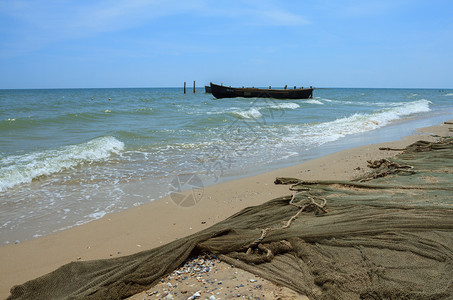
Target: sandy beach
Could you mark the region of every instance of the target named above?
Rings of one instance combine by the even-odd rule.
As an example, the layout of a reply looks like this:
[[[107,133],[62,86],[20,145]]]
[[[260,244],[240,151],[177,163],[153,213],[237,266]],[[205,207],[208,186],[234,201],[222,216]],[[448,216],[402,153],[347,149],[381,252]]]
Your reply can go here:
[[[441,124],[437,126],[425,128],[417,134],[407,137],[400,141],[371,145],[350,149],[290,167],[247,178],[206,187],[202,190],[202,198],[196,205],[189,207],[182,207],[175,204],[170,196],[120,213],[110,214],[98,220],[54,234],[20,243],[0,247],[1,272],[0,277],[0,298],[7,298],[11,287],[51,272],[57,268],[72,261],[83,261],[125,256],[162,245],[204,229],[230,216],[247,207],[257,205],[278,197],[292,194],[285,185],[274,185],[275,178],[281,176],[299,178],[309,180],[349,180],[367,172],[367,160],[376,160],[398,154],[398,151],[379,150],[379,147],[402,148],[418,140],[437,141],[439,136],[450,136],[453,125]],[[305,295],[298,295],[288,290],[280,289],[251,274],[215,260],[217,275],[213,271],[209,280],[222,281],[223,291],[217,290],[211,294],[206,294],[205,298],[212,296],[224,299],[231,297],[251,297],[291,299],[304,299]],[[194,280],[189,287],[174,288],[174,283],[167,284],[171,279],[163,280],[163,285],[135,296],[134,299],[155,299],[163,295],[165,286],[175,290],[183,300],[201,290],[206,290],[206,277],[205,280]],[[185,191],[187,195],[193,191]]]
[[[260,299],[304,300],[453,299],[453,136],[452,23],[453,2],[403,1],[237,1],[226,3],[215,1],[20,1],[3,1],[0,5],[0,198],[0,300],[28,300],[181,299],[185,300]]]

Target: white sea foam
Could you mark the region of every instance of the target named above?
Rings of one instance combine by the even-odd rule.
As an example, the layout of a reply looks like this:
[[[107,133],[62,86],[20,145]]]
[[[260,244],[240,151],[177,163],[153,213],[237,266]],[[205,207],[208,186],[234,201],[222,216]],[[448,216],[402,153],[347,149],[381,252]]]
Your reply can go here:
[[[444,96],[453,96],[453,93],[446,93],[448,94],[444,94]]]
[[[315,99],[311,99],[306,101],[305,102],[305,103],[314,104],[320,105],[324,105],[325,104],[320,101]]]
[[[4,191],[9,188],[22,183],[28,183],[41,176],[47,176],[76,166],[85,163],[90,163],[106,159],[113,154],[117,154],[124,149],[124,143],[110,136],[107,136],[94,139],[82,144],[67,146],[57,149],[31,153],[20,155],[8,156],[4,158],[0,158],[0,191]]]
[[[234,110],[231,112],[243,118],[250,119],[257,119],[262,117],[263,115],[260,111],[266,110],[270,110],[275,109],[273,110],[288,109],[296,109],[300,107],[300,105],[296,103],[286,102],[285,103],[281,103],[273,105],[252,107],[246,110]]]
[[[256,119],[262,117],[262,115],[259,110],[260,109],[254,108],[250,108],[250,109],[243,111],[235,111],[233,112],[243,118],[250,119]]]
[[[98,211],[100,212],[96,212],[89,215],[90,218],[95,219],[99,219],[106,215],[108,213],[104,211]]]
[[[290,102],[288,103],[281,103],[276,105],[272,105],[268,108],[275,109],[296,109],[300,107],[300,105],[296,103],[292,103]]]
[[[406,116],[418,113],[426,112],[430,111],[429,105],[431,102],[425,99],[416,101],[403,103],[398,106],[380,110],[369,114],[361,114],[357,113],[345,118],[340,118],[330,122],[326,122],[309,126],[287,128],[292,134],[284,139],[285,143],[299,140],[312,145],[318,145],[337,140],[348,135],[361,133],[373,130],[387,125],[394,121]]]
[[[280,158],[279,156],[278,160],[284,160],[294,156],[300,155],[298,154],[300,153],[296,152],[292,151],[294,152],[289,152],[285,154],[283,154]]]

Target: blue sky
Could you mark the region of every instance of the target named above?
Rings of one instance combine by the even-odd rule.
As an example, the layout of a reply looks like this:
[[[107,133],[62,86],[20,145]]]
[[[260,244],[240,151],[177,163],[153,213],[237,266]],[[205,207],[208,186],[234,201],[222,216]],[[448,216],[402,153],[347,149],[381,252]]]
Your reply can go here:
[[[214,82],[237,86],[275,86],[312,85],[318,87],[384,87],[453,88],[453,0],[422,0],[348,0],[261,1],[157,0],[90,1],[84,0],[0,0],[0,88],[169,87],[181,87],[186,80],[190,86],[195,79],[199,86]]]

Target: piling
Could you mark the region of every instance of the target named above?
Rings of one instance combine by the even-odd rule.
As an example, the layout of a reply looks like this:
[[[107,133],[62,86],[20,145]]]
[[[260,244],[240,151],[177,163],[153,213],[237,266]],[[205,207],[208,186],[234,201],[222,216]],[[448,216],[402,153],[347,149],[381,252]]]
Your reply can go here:
[[[195,80],[193,83],[193,93],[197,92],[195,90]]]
[[[184,82],[184,94],[186,94],[186,82]]]

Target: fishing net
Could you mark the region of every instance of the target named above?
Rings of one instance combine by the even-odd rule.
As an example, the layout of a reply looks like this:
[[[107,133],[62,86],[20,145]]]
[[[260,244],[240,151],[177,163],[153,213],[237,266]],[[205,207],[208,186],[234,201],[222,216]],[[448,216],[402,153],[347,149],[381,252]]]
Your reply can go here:
[[[365,176],[352,181],[305,181],[293,178],[277,178],[277,184],[291,184],[292,195],[275,199],[258,206],[248,208],[205,230],[154,249],[121,258],[70,263],[46,275],[12,288],[10,299],[118,299],[133,295],[151,287],[185,261],[189,256],[204,252],[216,253],[222,260],[315,299],[438,299],[453,298],[453,141],[448,138],[436,143],[418,142],[409,146],[396,158],[369,163],[374,170]]]

